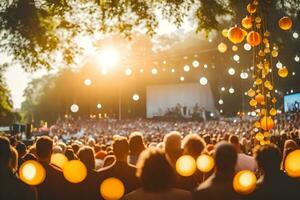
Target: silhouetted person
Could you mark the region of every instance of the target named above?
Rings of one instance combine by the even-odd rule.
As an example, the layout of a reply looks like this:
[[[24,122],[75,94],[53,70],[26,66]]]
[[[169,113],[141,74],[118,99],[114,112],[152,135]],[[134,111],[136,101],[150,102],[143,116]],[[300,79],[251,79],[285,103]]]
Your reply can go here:
[[[68,192],[67,187],[67,183],[63,176],[61,169],[51,164],[50,163],[51,156],[52,154],[53,142],[51,138],[47,136],[42,136],[37,140],[36,145],[36,152],[38,161],[42,164],[46,171],[46,177],[44,181],[44,182],[37,186],[38,194],[38,200],[64,200],[67,198]]]
[[[142,137],[141,133],[134,132],[130,134],[129,139],[129,153],[128,162],[133,165],[136,165],[137,162],[140,154],[145,148],[144,142],[143,139],[143,135]]]
[[[124,200],[188,200],[192,198],[190,192],[183,190],[174,188],[173,189],[176,177],[172,167],[167,160],[163,151],[155,148],[149,148],[142,153],[138,162],[137,167],[137,175],[141,181],[142,187],[130,193],[124,197]]]
[[[181,142],[181,136],[179,132],[174,131],[165,135],[163,140],[164,144],[164,148],[166,156],[167,159],[173,168],[175,168],[176,162],[178,158],[182,155]]]
[[[113,177],[117,178],[122,181],[125,187],[125,194],[132,191],[136,189],[140,186],[139,182],[136,176],[135,175],[136,171],[135,167],[127,163],[127,157],[129,152],[129,148],[128,144],[127,139],[123,137],[118,137],[113,143],[113,152],[116,158],[116,161],[111,165],[107,167],[103,168],[99,171],[100,181],[101,182],[108,178]]]
[[[98,173],[95,170],[95,165],[94,152],[92,148],[88,146],[84,146],[79,149],[78,153],[78,157],[85,165],[87,169],[87,177],[81,182],[77,184],[76,184],[72,186],[77,188],[75,190],[77,194],[75,198],[79,199],[78,200],[83,198],[89,200],[95,200],[100,199],[99,186],[100,188],[100,182]]]
[[[23,157],[26,155],[27,149],[25,144],[21,142],[18,142],[16,146],[16,150],[18,151],[18,166],[20,167],[23,162],[24,162]]]
[[[215,173],[208,178],[205,182],[201,184],[193,194],[193,199],[196,200],[235,200],[239,199],[239,195],[234,191],[233,186],[233,180],[237,158],[237,153],[234,147],[230,144],[226,142],[220,142],[216,147],[214,158],[215,160]]]
[[[11,160],[11,152],[9,140],[5,137],[0,136],[0,199],[3,200],[36,200],[36,194],[34,190],[30,187],[25,184],[18,179],[16,177],[9,168],[9,164]]]
[[[266,145],[262,146],[256,151],[255,155],[258,165],[259,169],[263,172],[263,176],[258,180],[256,189],[253,193],[249,199],[258,200],[300,200],[300,188],[299,182],[287,176],[284,172],[280,170],[280,165],[282,160],[282,156],[279,149],[276,145],[270,144],[272,145]]]

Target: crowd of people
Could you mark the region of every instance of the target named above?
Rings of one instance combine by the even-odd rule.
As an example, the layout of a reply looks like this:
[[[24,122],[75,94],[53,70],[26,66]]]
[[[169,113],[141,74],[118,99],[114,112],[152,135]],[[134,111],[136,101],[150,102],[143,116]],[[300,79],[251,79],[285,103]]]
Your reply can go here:
[[[0,135],[0,199],[7,200],[17,199],[32,200],[69,200],[84,199],[90,200],[103,199],[99,191],[100,184],[108,178],[113,177],[118,179],[124,184],[125,192],[122,199],[129,200],[141,199],[146,200],[189,200],[211,200],[262,199],[266,200],[281,199],[295,200],[300,198],[300,180],[287,175],[284,164],[286,156],[291,152],[300,148],[300,113],[291,113],[278,116],[276,120],[276,127],[271,131],[270,144],[260,145],[255,138],[255,128],[252,120],[232,119],[222,119],[217,121],[199,122],[194,121],[186,122],[177,122],[157,121],[141,119],[136,120],[92,119],[80,119],[66,118],[51,127],[48,135],[36,137],[32,143],[21,141],[17,136]],[[50,162],[51,156],[56,153],[64,154],[70,160],[80,160],[87,168],[87,176],[82,182],[74,184],[66,180],[60,167]],[[176,161],[183,155],[188,155],[196,159],[202,154],[210,155],[214,158],[215,166],[212,171],[205,173],[198,170],[190,176],[182,176],[176,170]],[[18,168],[27,160],[36,160],[43,166],[46,172],[46,178],[41,184],[34,186],[27,185],[18,178]],[[255,173],[258,179],[255,190],[251,194],[244,195],[236,192],[233,187],[233,179],[235,174],[242,170],[249,170]]]

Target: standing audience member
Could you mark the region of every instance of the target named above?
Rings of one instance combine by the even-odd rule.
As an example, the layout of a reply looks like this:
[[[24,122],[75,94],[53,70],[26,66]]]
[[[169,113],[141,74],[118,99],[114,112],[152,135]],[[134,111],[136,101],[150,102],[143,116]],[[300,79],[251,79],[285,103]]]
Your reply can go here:
[[[203,183],[201,184],[193,194],[193,199],[196,200],[240,200],[239,195],[234,191],[233,186],[233,179],[235,172],[235,167],[237,159],[237,154],[235,148],[230,144],[226,142],[220,142],[216,147],[215,156],[214,154],[215,160],[215,173],[211,176]]]
[[[174,188],[174,185],[176,177],[173,171],[172,167],[167,160],[163,151],[155,148],[151,148],[144,151],[140,156],[137,166],[137,175],[141,182],[142,187],[128,194],[124,198],[124,200],[187,200],[191,199],[191,194],[186,191]]]
[[[130,134],[129,139],[129,149],[130,153],[128,158],[128,162],[133,165],[136,165],[137,162],[140,154],[145,148],[145,147],[142,134],[138,132],[134,132]]]
[[[176,162],[178,158],[182,155],[181,142],[181,134],[178,132],[174,131],[165,135],[163,140],[164,142],[164,148],[167,160],[168,160],[173,168],[175,168]]]
[[[234,135],[231,135],[229,138],[229,142],[234,146],[237,152],[237,161],[235,169],[236,172],[238,172],[242,170],[249,170],[255,172],[257,169],[257,164],[254,157],[246,155],[246,154],[241,151],[241,145],[240,145],[238,136]]]
[[[15,176],[9,168],[10,168],[10,163],[12,158],[11,155],[11,147],[8,139],[5,137],[0,136],[0,199],[3,200],[37,200],[35,191],[33,189],[22,182]]]

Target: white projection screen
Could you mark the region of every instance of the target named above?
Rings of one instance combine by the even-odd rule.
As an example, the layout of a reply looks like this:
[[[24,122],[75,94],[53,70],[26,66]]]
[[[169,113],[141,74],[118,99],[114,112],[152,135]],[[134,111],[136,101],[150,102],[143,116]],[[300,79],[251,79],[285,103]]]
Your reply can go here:
[[[214,100],[210,85],[208,84],[204,86],[197,83],[187,83],[183,84],[179,84],[157,85],[147,86],[147,118],[151,118],[159,116],[165,116],[169,111],[173,109],[177,106],[184,107],[190,112],[187,113],[192,113],[196,105],[210,112],[214,112],[216,111],[214,103]]]

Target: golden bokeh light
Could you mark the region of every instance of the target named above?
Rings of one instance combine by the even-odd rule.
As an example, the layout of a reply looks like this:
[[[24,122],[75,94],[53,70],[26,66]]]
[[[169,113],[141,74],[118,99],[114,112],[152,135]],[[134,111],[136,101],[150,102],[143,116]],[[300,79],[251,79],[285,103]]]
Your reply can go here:
[[[21,165],[19,169],[19,176],[22,181],[29,185],[38,185],[42,183],[45,180],[46,176],[46,172],[44,168],[39,162],[32,160],[28,160]]]
[[[196,170],[196,163],[195,159],[191,156],[187,155],[183,155],[177,160],[176,165],[176,170],[178,173],[179,174],[183,176],[189,176],[193,175]]]
[[[125,192],[125,188],[123,183],[119,179],[112,177],[110,178],[108,178],[103,181],[100,186],[100,193],[102,197],[106,200],[116,200],[121,199]]]
[[[214,167],[214,160],[211,156],[204,154],[202,155],[201,155],[197,158],[196,165],[197,163],[197,168],[202,172],[206,173],[211,171]]]
[[[54,153],[56,154],[52,154],[50,163],[56,166],[57,166],[62,169],[64,168],[64,166],[68,161],[67,157],[63,154],[59,153]]]
[[[257,179],[255,175],[252,171],[247,170],[243,170],[239,172],[238,172],[235,176],[233,180],[233,185],[234,189],[237,193],[245,195],[249,194],[253,192],[256,186],[256,181]]]
[[[285,169],[288,175],[292,177],[300,177],[300,150],[296,150],[292,152],[286,157],[286,159],[284,165],[285,165]]]
[[[73,183],[79,183],[83,181],[86,178],[87,174],[87,169],[86,167],[81,161],[77,160],[71,160],[64,165],[63,172],[64,177],[70,182]]]

